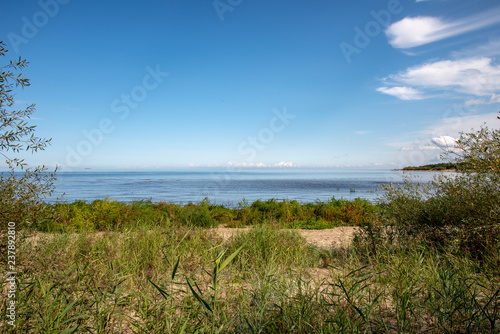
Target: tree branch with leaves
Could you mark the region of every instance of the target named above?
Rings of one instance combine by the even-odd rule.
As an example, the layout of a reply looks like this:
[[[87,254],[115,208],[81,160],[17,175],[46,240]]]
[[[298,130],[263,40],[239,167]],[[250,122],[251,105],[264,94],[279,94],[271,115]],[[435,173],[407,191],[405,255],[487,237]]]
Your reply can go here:
[[[34,153],[45,149],[50,143],[50,139],[42,138],[35,136],[35,125],[30,125],[29,121],[35,110],[35,104],[31,104],[24,109],[16,110],[13,89],[19,87],[23,88],[31,85],[29,79],[25,78],[22,70],[28,66],[27,61],[20,57],[16,61],[10,60],[7,65],[0,66],[0,155],[4,158],[9,171],[0,173],[0,218],[3,222],[10,221],[17,221],[15,223],[34,222],[47,214],[47,207],[43,202],[46,197],[52,194],[54,189],[55,171],[49,173],[44,165],[29,169],[23,158],[22,160],[15,155],[23,151]],[[5,57],[8,51],[4,43],[0,41],[0,57]]]
[[[445,153],[442,157],[444,159],[455,157],[455,162],[459,168],[458,171],[468,173],[491,173],[500,175],[500,129],[491,129],[484,125],[477,131],[469,133],[461,133],[459,139],[456,141],[454,149]]]

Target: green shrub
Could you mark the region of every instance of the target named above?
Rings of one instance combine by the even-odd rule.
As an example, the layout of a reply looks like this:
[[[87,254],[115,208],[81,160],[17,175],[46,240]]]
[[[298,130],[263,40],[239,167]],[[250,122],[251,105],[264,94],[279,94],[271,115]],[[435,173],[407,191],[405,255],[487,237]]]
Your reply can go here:
[[[180,226],[207,227],[214,227],[221,224],[230,227],[265,224],[286,227],[319,229],[345,225],[357,226],[373,220],[378,207],[366,200],[358,199],[352,201],[331,199],[331,201],[302,204],[294,200],[286,200],[280,201],[273,199],[266,201],[257,201],[250,205],[246,202],[241,203],[237,208],[229,208],[222,205],[211,204],[208,199],[198,203],[179,204],[160,202],[154,204],[151,200],[135,201],[130,203],[118,202],[107,198],[89,203],[85,201],[76,201],[72,203],[58,203],[48,206],[55,215],[50,219],[41,220],[31,226],[42,231],[101,231],[122,230],[142,225],[156,226],[173,224]]]
[[[334,222],[329,222],[325,220],[322,218],[319,218],[315,219],[309,219],[297,221],[292,222],[287,225],[287,228],[300,229],[308,229],[317,230],[328,229],[333,228],[337,226]]]
[[[389,240],[399,247],[414,247],[415,243],[458,255],[470,257],[482,263],[488,258],[494,258],[499,255],[500,237],[500,173],[498,167],[500,160],[500,130],[491,131],[483,128],[475,134],[462,134],[457,146],[460,150],[456,161],[461,173],[436,176],[433,181],[427,184],[422,184],[407,176],[402,186],[387,186],[382,205],[382,217],[386,226],[378,228],[370,225],[364,230],[365,244],[373,245],[372,251],[381,240],[369,240],[375,236]]]

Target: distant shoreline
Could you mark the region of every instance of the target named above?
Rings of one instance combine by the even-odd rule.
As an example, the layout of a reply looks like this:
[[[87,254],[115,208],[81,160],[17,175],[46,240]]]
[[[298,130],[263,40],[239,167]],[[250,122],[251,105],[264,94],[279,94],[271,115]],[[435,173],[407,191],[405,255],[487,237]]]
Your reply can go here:
[[[425,172],[457,172],[457,170],[455,169],[397,169],[394,171],[412,172],[412,171]]]
[[[455,163],[439,163],[437,164],[430,164],[419,166],[407,166],[401,169],[400,171],[419,171],[440,172],[456,172],[457,166]]]

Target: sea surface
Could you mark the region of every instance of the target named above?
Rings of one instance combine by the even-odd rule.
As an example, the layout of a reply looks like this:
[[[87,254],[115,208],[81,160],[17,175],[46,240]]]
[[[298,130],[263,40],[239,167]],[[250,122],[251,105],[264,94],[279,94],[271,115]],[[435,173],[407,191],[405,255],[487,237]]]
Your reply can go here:
[[[383,194],[381,186],[387,184],[402,184],[404,174],[416,176],[420,182],[428,182],[436,173],[430,172],[406,172],[387,170],[301,169],[290,168],[286,169],[246,169],[166,170],[162,171],[154,170],[99,170],[57,171],[56,192],[46,201],[51,202],[59,201],[70,202],[77,200],[90,201],[107,198],[114,200],[128,202],[138,200],[147,200],[177,203],[199,202],[207,197],[211,203],[235,206],[244,199],[250,203],[258,199],[297,200],[304,203],[329,200],[333,197],[352,200],[357,197],[374,201]]]

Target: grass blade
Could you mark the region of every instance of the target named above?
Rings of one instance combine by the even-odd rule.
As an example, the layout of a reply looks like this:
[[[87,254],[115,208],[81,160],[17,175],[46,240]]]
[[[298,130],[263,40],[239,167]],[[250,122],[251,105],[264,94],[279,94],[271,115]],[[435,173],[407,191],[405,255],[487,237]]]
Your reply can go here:
[[[73,327],[72,327],[61,332],[59,333],[62,334],[72,333],[76,332],[76,330],[81,326],[75,326]]]
[[[179,334],[183,334],[184,332],[186,327],[189,320],[189,317],[184,323],[180,330]]]
[[[246,242],[241,246],[234,252],[221,264],[219,268],[219,272],[223,270],[238,254],[246,244],[248,242]]]
[[[148,278],[148,280],[160,293],[164,298],[165,299],[169,299],[166,297],[170,297],[170,295],[154,283]]]
[[[79,300],[76,300],[74,301],[68,305],[67,304],[66,308],[60,313],[59,318],[65,317],[63,316],[72,309],[77,302]]]
[[[197,300],[205,306],[205,308],[213,314],[213,311],[207,302],[200,297],[193,288],[190,283],[188,279],[186,278],[187,283],[191,291]]]
[[[63,325],[67,323],[70,323],[78,319],[88,317],[90,316],[86,314],[81,315],[75,316],[67,320],[60,324],[64,324]]]
[[[172,274],[171,279],[174,280],[178,267],[180,261],[180,257],[178,257],[178,260],[174,267]]]

